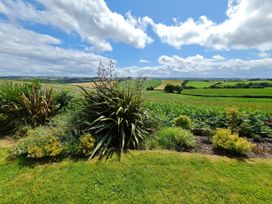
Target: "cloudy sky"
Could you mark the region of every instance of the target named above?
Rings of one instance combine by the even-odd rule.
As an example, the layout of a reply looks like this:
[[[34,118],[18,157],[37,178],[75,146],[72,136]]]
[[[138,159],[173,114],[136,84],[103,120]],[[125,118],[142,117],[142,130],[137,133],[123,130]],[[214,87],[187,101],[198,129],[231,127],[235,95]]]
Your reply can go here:
[[[240,77],[253,78],[262,77],[267,78],[272,76],[272,0],[147,0],[26,0],[0,0],[0,75],[87,76],[95,76],[97,66],[100,60],[106,63],[110,58],[115,62],[120,75],[127,76],[137,76],[141,75],[157,77]]]

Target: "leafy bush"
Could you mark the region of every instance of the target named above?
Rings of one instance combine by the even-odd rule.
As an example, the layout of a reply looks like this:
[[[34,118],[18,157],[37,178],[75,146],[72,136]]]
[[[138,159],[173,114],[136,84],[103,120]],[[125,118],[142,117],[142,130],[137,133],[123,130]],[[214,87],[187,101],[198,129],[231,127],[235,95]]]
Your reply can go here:
[[[262,137],[268,137],[272,128],[267,125],[266,123],[269,119],[270,118],[264,115],[259,112],[253,112],[251,113],[246,114],[239,128],[239,135],[242,135],[248,137],[253,138],[258,141]]]
[[[181,128],[176,127],[174,128],[170,127],[166,127],[159,131],[157,136],[158,140],[158,144],[163,148],[168,149],[173,149],[177,151],[187,150],[196,146],[196,142],[193,134],[190,132]]]
[[[0,128],[1,132],[7,134],[16,132],[20,127],[27,125],[31,126],[33,128],[46,123],[53,117],[59,113],[61,109],[65,107],[68,103],[67,98],[67,94],[62,92],[58,93],[54,93],[52,89],[43,89],[40,84],[40,83],[35,81],[31,84],[27,83],[0,82]]]
[[[242,115],[238,110],[234,108],[230,108],[227,112],[226,114],[226,118],[227,120],[228,126],[232,132],[232,133],[234,132],[238,132],[243,119],[242,116]]]
[[[191,118],[185,115],[180,115],[180,116],[174,119],[173,124],[174,126],[183,128],[184,129],[191,129],[192,123],[192,122]]]
[[[154,87],[150,86],[145,89],[148,91],[153,91],[154,89]]]
[[[95,139],[92,135],[87,133],[88,134],[85,134],[80,137],[79,152],[85,155],[90,155],[94,149],[96,143]]]
[[[183,90],[181,86],[175,85],[177,86],[169,84],[168,84],[164,87],[164,91],[167,93],[176,93],[180,94],[182,90]]]
[[[64,148],[60,141],[60,137],[59,136],[57,136],[62,134],[61,130],[57,129],[51,130],[53,129],[48,130],[42,127],[40,128],[35,129],[37,130],[30,130],[25,138],[20,139],[18,143],[11,151],[11,157],[25,157],[38,159],[39,158],[51,158],[59,156],[62,152],[63,152]]]
[[[240,138],[235,132],[233,135],[230,129],[218,129],[213,137],[213,141],[212,141],[215,148],[222,149],[227,151],[231,153],[238,154],[244,154],[249,153],[253,146],[253,144],[243,138]]]
[[[95,137],[97,144],[90,157],[91,158],[98,152],[101,159],[105,155],[110,155],[115,151],[120,155],[121,152],[130,149],[135,149],[139,148],[145,137],[149,136],[151,131],[151,119],[142,105],[143,101],[142,92],[143,81],[137,81],[134,85],[130,84],[125,87],[118,86],[111,77],[107,79],[107,75],[105,71],[109,70],[109,75],[112,76],[112,68],[111,66],[107,69],[101,64],[98,72],[100,80],[95,87],[95,92],[89,91],[83,88],[82,108],[79,112],[77,119],[78,129],[84,132],[89,133]]]

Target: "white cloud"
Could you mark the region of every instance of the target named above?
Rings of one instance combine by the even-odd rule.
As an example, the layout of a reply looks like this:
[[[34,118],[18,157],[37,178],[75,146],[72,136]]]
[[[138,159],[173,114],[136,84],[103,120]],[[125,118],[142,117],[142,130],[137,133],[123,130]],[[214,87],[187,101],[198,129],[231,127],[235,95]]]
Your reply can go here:
[[[44,75],[73,76],[77,75],[84,76],[96,76],[96,71],[99,61],[104,61],[108,59],[99,55],[75,50],[67,50],[56,46],[60,43],[60,40],[47,35],[39,34],[25,29],[19,26],[8,24],[9,23],[0,22],[0,37],[1,41],[0,48],[0,71],[1,75]]]
[[[127,18],[125,18],[121,15],[115,12],[112,12],[107,6],[104,0],[82,0],[78,1],[72,0],[37,0],[35,4],[20,0],[16,0],[12,1],[8,0],[2,0],[0,3],[0,13],[2,13],[12,20],[20,19],[20,20],[54,26],[68,33],[75,32],[79,34],[83,40],[100,51],[111,51],[112,47],[109,41],[110,40],[127,43],[139,48],[144,48],[145,46],[153,41],[145,32],[142,28],[138,27],[137,20],[129,14]],[[44,9],[39,9],[38,4],[44,7]]]
[[[265,52],[259,52],[258,55],[259,57],[263,58],[267,58],[271,55],[269,53]]]
[[[153,28],[154,32],[158,35],[162,42],[174,47],[178,49],[185,45],[195,44],[216,49],[246,49],[255,48],[262,51],[272,50],[272,16],[271,12],[272,4],[272,0],[229,0],[228,3],[227,18],[223,23],[218,24],[209,19],[205,16],[201,16],[198,22],[191,18],[188,19],[184,22],[178,22],[175,20],[174,25],[170,26],[160,23],[154,23],[152,19],[146,17],[145,19]]]
[[[146,64],[151,62],[149,60],[141,59],[138,61],[141,63],[145,63]]]
[[[120,70],[123,75],[138,76],[142,75],[150,77],[212,77],[228,78],[231,77],[248,77],[253,78],[257,77],[266,78],[272,77],[272,58],[259,59],[255,60],[229,59],[225,59],[224,57],[217,55],[211,58],[206,58],[200,55],[191,56],[184,58],[175,55],[173,56],[168,56],[164,55],[158,58],[159,66],[132,67],[128,67]]]

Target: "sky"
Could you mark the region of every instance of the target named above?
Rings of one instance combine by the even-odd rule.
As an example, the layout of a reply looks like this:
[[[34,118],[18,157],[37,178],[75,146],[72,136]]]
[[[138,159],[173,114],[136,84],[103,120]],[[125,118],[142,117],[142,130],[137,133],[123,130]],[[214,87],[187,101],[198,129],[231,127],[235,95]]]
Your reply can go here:
[[[138,76],[170,78],[272,78],[272,0],[147,0],[16,0],[0,0],[0,76],[7,76],[79,76],[90,77],[95,76],[99,61],[107,65],[111,59],[115,64],[118,76]]]

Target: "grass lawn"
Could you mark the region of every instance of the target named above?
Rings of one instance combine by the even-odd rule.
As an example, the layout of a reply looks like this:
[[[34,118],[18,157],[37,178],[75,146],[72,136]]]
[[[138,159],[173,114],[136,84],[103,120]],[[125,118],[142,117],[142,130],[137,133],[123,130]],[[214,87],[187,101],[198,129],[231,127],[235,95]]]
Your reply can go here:
[[[86,161],[76,161],[66,160],[61,162],[49,164],[37,164],[33,166],[26,165],[19,161],[6,161],[7,149],[0,148],[0,196],[0,203],[272,203],[272,160],[257,159],[251,160],[243,160],[231,159],[224,157],[162,151],[142,151],[130,153],[122,157],[121,163],[115,157],[106,162]]]

